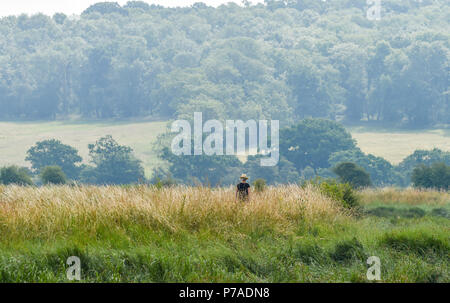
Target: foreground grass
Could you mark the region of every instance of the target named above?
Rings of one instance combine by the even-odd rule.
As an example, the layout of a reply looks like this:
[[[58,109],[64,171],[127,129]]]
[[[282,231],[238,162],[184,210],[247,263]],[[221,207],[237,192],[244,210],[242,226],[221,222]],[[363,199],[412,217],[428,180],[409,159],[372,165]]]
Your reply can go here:
[[[157,189],[144,186],[128,187],[0,187],[0,282],[66,282],[66,261],[69,256],[79,256],[82,263],[82,279],[86,282],[356,282],[366,282],[367,256],[378,256],[381,260],[382,282],[449,282],[449,205],[445,201],[410,205],[406,203],[384,204],[378,201],[372,204],[367,201],[368,192],[362,192],[365,209],[360,216],[349,212],[311,187],[303,188],[296,186],[271,187],[262,193],[255,194],[248,204],[235,203],[232,188],[218,189],[180,187],[167,189]],[[399,211],[412,207],[424,210],[418,216]]]

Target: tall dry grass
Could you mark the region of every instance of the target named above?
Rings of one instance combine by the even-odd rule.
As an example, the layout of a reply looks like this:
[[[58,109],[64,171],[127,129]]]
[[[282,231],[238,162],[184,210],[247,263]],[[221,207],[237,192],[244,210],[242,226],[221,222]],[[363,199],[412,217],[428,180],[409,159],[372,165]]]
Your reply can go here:
[[[331,223],[340,218],[346,218],[345,212],[338,203],[324,196],[312,187],[303,188],[293,185],[288,186],[268,187],[263,193],[254,193],[251,200],[247,203],[235,202],[234,188],[213,189],[200,187],[180,187],[159,189],[146,186],[120,187],[108,186],[103,187],[85,186],[76,187],[64,186],[30,187],[8,186],[0,186],[0,231],[3,236],[27,238],[41,237],[50,238],[60,235],[68,235],[81,230],[86,233],[94,235],[99,228],[124,229],[137,225],[147,229],[162,230],[166,232],[195,231],[204,228],[217,232],[226,232],[230,230],[252,231],[264,228],[283,229],[295,226],[300,221],[314,222],[321,219]]]
[[[426,204],[433,205],[444,205],[450,203],[450,192],[424,189],[417,189],[413,188],[401,189],[389,187],[387,188],[367,189],[360,191],[361,204],[365,205],[373,203],[392,204],[396,204],[400,203],[412,205]]]

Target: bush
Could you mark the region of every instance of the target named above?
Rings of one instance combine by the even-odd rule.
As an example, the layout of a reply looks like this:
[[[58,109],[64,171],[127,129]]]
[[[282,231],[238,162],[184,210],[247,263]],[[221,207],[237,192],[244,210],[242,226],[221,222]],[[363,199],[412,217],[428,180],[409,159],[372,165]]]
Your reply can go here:
[[[7,167],[1,168],[0,173],[0,183],[7,185],[11,184],[22,185],[22,186],[27,185],[33,185],[33,183],[27,169],[25,168],[20,168],[16,166],[11,166]]]
[[[256,179],[253,183],[253,187],[254,186],[256,192],[263,192],[265,189],[266,185],[266,181],[264,179],[258,178],[260,179]]]
[[[448,190],[450,187],[450,167],[444,163],[435,163],[430,166],[420,165],[415,168],[412,173],[411,180],[414,186],[414,187],[427,188],[432,188],[444,190]]]
[[[351,185],[347,183],[340,183],[333,179],[325,179],[318,178],[304,183],[307,184],[311,184],[319,188],[320,191],[327,196],[341,203],[342,206],[349,209],[357,208],[359,205],[359,199]]]
[[[54,184],[58,185],[65,184],[67,183],[67,179],[66,176],[62,170],[59,166],[48,166],[42,169],[41,176],[40,176],[43,183],[44,184]]]
[[[342,182],[351,184],[355,188],[359,188],[371,186],[372,184],[369,174],[361,167],[351,162],[344,162],[338,164],[334,169],[333,167],[333,172],[339,176]]]

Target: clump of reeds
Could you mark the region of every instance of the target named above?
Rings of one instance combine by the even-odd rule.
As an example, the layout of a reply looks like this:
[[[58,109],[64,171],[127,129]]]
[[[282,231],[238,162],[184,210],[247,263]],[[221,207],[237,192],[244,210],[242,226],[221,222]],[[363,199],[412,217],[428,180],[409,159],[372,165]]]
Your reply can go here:
[[[247,232],[262,229],[283,229],[295,226],[301,221],[312,222],[322,220],[331,223],[347,215],[338,203],[323,195],[312,186],[303,188],[296,185],[267,187],[263,192],[253,193],[250,202],[235,201],[234,188],[176,187],[158,189],[154,187],[144,186],[133,186],[129,187],[111,186],[98,187],[92,186],[50,186],[40,187],[0,186],[0,232],[5,236],[18,236],[22,238],[45,237],[55,237],[59,235],[69,235],[80,230],[95,235],[98,228],[119,229],[125,230],[132,226],[175,233],[181,231],[197,231],[204,228],[216,232],[238,231]]]

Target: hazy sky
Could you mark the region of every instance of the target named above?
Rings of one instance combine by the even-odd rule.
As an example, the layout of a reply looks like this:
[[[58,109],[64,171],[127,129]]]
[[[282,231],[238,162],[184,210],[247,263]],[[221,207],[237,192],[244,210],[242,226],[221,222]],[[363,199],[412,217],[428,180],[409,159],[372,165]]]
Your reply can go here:
[[[62,12],[69,15],[72,14],[79,14],[89,6],[95,3],[105,1],[99,0],[0,0],[0,16],[14,15],[18,15],[22,13],[33,14],[41,12],[48,15],[52,15],[56,12]],[[241,3],[241,0],[162,0],[144,0],[145,2],[150,3],[158,4],[166,6],[189,6],[196,2],[202,2],[211,6],[217,6],[223,3],[232,2]],[[109,0],[112,2],[117,2],[123,6],[128,0]],[[263,0],[253,0],[252,3],[263,2]]]

